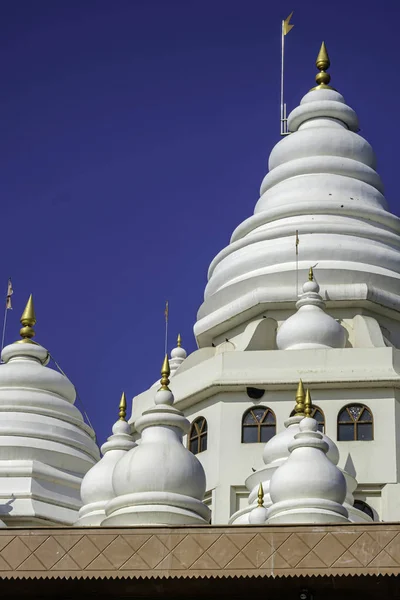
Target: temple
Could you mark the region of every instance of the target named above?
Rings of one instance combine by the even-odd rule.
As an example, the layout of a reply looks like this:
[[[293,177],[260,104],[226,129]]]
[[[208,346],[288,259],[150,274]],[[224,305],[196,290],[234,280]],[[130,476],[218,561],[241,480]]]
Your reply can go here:
[[[287,118],[289,133],[273,147],[254,213],[234,230],[230,243],[213,259],[194,329],[198,349],[187,356],[179,334],[176,347],[162,359],[161,380],[133,398],[132,404],[122,394],[111,435],[98,452],[94,432],[75,406],[75,388],[65,375],[48,366],[52,354],[34,340],[36,319],[31,295],[21,319],[20,339],[2,350],[0,370],[0,568],[5,592],[23,596],[19,582],[38,577],[37,594],[101,593],[103,597],[181,597],[270,591],[270,598],[347,598],[360,591],[370,598],[393,596],[400,572],[400,413],[398,404],[400,325],[400,219],[389,212],[371,145],[360,135],[357,114],[331,85],[328,54],[324,42],[317,57],[316,83]],[[55,592],[55,579],[65,577],[65,588]]]

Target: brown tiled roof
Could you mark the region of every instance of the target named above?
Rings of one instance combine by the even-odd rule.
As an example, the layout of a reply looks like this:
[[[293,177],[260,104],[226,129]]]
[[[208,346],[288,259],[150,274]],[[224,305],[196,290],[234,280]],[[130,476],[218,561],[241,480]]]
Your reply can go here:
[[[400,573],[400,523],[371,523],[365,524],[291,526],[167,527],[103,528],[0,529],[0,577],[8,579],[37,577],[42,578],[66,577],[71,578],[160,578],[283,577],[350,575],[379,575]]]

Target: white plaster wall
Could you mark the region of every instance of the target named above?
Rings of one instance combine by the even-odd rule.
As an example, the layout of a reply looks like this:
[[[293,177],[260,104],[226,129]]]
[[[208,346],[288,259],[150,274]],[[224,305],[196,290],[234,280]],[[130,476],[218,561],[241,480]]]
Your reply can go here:
[[[296,387],[300,376],[311,389],[313,402],[324,411],[327,435],[337,442],[337,414],[347,403],[362,403],[368,405],[374,416],[374,441],[338,442],[341,467],[345,467],[350,453],[356,477],[359,483],[355,496],[369,503],[376,511],[380,519],[386,521],[400,519],[400,487],[399,483],[400,459],[400,376],[397,365],[400,352],[391,348],[348,348],[341,350],[260,351],[226,352],[198,363],[193,367],[176,374],[171,383],[175,396],[175,404],[191,422],[201,415],[208,421],[208,450],[197,455],[206,472],[207,490],[212,496],[212,523],[226,524],[229,518],[244,502],[244,482],[250,473],[262,465],[263,444],[241,444],[241,427],[242,415],[249,407],[259,405],[268,406],[275,412],[278,432],[283,431],[284,423],[294,408]],[[153,390],[149,390],[135,399],[133,421],[153,400]],[[255,402],[246,395],[246,386],[253,386],[267,390],[263,397]]]

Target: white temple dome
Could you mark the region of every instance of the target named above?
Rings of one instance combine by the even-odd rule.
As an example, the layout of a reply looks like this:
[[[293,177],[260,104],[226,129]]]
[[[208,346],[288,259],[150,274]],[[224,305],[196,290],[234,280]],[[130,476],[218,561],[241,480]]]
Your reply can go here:
[[[125,454],[116,464],[113,475],[113,486],[116,496],[106,507],[106,518],[102,525],[157,524],[173,524],[208,523],[210,515],[209,509],[203,502],[206,485],[204,469],[196,456],[185,447],[182,442],[183,435],[189,431],[190,424],[183,414],[173,406],[174,398],[168,386],[170,371],[168,359],[166,355],[162,370],[161,388],[155,394],[155,406],[144,411],[139,419],[135,422],[135,428],[141,435],[141,441],[138,447]]]
[[[326,290],[335,289],[335,300],[347,300],[349,285],[362,284],[379,291],[383,303],[387,294],[398,292],[400,273],[400,251],[398,243],[400,219],[388,212],[381,179],[375,170],[376,160],[370,144],[358,134],[358,117],[338,92],[326,87],[309,91],[288,117],[288,125],[291,133],[276,144],[270,155],[268,172],[261,185],[260,196],[252,216],[239,225],[232,235],[230,244],[219,253],[210,264],[204,298],[194,330],[199,346],[210,345],[215,335],[220,335],[248,319],[249,311],[258,314],[270,302],[293,301],[296,295],[296,267],[302,270],[317,262],[319,283]],[[300,240],[300,249],[297,266],[294,241],[297,230]]]
[[[88,471],[83,479],[81,487],[81,497],[83,505],[79,512],[79,518],[75,525],[78,526],[99,526],[105,517],[105,507],[109,500],[115,497],[115,494],[112,481],[115,467],[117,463],[125,453],[133,449],[137,446],[131,434],[131,425],[125,420],[126,414],[126,397],[123,392],[120,403],[119,420],[112,426],[112,434],[102,446],[101,451],[103,455],[102,459],[97,463]]]
[[[325,304],[319,293],[320,289],[318,283],[313,280],[313,272],[311,267],[309,279],[303,286],[303,293],[296,305],[298,310],[282,324],[277,333],[276,343],[279,350],[319,348],[344,348],[346,343],[346,331],[336,320],[325,312]]]
[[[74,405],[76,394],[73,384],[62,374],[46,366],[50,358],[49,351],[30,339],[34,336],[33,326],[36,320],[31,296],[22,316],[21,340],[4,348],[1,355],[4,363],[0,365],[0,468],[8,476],[0,476],[0,498],[2,502],[14,498],[11,511],[2,516],[0,502],[0,516],[15,525],[45,523],[71,524],[75,522],[81,503],[79,490],[83,476],[100,458],[93,430],[84,421],[81,413]],[[13,478],[14,472],[19,478],[20,492],[14,489]]]
[[[272,505],[268,510],[268,524],[297,523],[311,523],[348,522],[348,513],[343,504],[346,494],[346,483],[344,475],[326,456],[328,445],[322,438],[322,434],[317,430],[317,423],[314,419],[306,417],[299,424],[299,431],[289,446],[290,456],[273,474],[270,483],[270,492]]]

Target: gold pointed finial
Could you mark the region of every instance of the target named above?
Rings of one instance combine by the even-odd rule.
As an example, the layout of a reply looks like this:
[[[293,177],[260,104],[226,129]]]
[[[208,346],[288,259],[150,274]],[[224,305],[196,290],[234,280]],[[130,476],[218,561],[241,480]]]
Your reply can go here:
[[[311,417],[312,409],[312,402],[310,392],[308,388],[306,394],[306,395],[304,403],[304,412],[306,417]]]
[[[308,279],[309,281],[313,281],[314,279],[313,271],[313,267],[311,267],[309,268]]]
[[[177,347],[179,347],[180,349],[181,345],[181,336],[179,332],[177,339]]]
[[[331,77],[330,74],[326,72],[330,65],[330,61],[325,44],[325,42],[322,42],[321,47],[316,60],[316,67],[320,71],[316,76],[316,80],[317,86],[313,87],[311,91],[319,89],[328,89],[335,90],[329,85]]]
[[[305,392],[303,383],[301,379],[300,378],[296,394],[296,398],[295,415],[304,415],[305,405]]]
[[[258,490],[258,499],[257,503],[258,507],[263,507],[264,501],[264,492],[262,483],[260,482]]]
[[[161,370],[161,379],[160,381],[161,385],[160,390],[165,390],[170,391],[168,386],[170,382],[169,378],[170,372],[170,368],[169,363],[168,356],[166,353],[165,357]]]
[[[120,399],[119,408],[119,420],[126,421],[126,408],[127,404],[126,401],[126,397],[125,392],[122,392],[121,401]]]
[[[17,340],[21,343],[34,343],[31,338],[35,337],[35,332],[33,328],[36,322],[36,319],[34,307],[32,294],[31,294],[26,305],[22,315],[20,321],[23,327],[20,330],[21,340]]]

